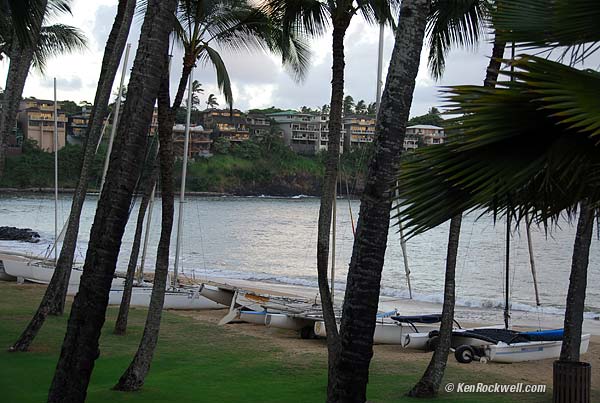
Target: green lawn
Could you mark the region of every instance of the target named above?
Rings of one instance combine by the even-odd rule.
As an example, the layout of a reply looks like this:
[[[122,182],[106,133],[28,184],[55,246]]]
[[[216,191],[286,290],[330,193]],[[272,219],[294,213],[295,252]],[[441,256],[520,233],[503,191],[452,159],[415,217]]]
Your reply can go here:
[[[117,310],[111,307],[101,341],[101,356],[97,361],[88,392],[88,402],[324,402],[326,384],[325,355],[313,353],[293,354],[271,346],[262,339],[241,335],[225,328],[166,312],[164,316],[160,340],[151,371],[142,392],[132,393],[115,392],[110,389],[127,366],[137,347],[145,318],[145,311],[137,309],[132,311],[128,336],[115,336],[111,334]],[[66,317],[50,318],[36,341],[32,353],[7,353],[6,349],[23,328],[40,299],[43,289],[39,286],[24,286],[0,281],[0,401],[7,403],[45,401],[65,329]],[[399,362],[376,356],[372,365],[368,396],[372,402],[421,402],[403,396],[423,371],[423,363]],[[550,394],[541,395],[455,394],[442,392],[436,402],[504,402],[518,399],[522,402],[541,402],[550,400]],[[463,369],[451,368],[447,375],[447,381],[490,382],[497,381],[511,383],[510,379],[490,379],[489,375],[477,374],[476,367],[472,366]]]

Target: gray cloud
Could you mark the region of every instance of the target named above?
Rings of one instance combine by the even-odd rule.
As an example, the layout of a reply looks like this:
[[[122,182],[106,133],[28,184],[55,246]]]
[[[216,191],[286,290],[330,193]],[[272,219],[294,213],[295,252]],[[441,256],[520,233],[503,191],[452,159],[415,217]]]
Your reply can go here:
[[[80,90],[83,86],[81,78],[77,77],[71,77],[69,78],[57,78],[57,88],[62,91],[71,91]],[[48,79],[40,82],[41,86],[47,88],[53,88],[53,80]]]

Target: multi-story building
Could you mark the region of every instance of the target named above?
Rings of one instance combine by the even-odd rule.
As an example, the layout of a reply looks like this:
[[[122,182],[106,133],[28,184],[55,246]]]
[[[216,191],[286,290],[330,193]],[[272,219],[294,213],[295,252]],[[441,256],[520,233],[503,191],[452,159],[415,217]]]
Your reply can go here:
[[[364,147],[367,143],[372,143],[374,139],[376,119],[373,117],[366,115],[348,115],[343,118],[343,125],[345,133],[344,140],[344,148],[347,149]]]
[[[249,113],[246,117],[247,125],[251,138],[261,138],[269,134],[271,126],[270,120],[267,116],[263,114],[253,113]]]
[[[211,136],[212,130],[205,130],[202,125],[190,126],[190,136],[188,148],[188,158],[207,157],[212,156],[210,151],[212,143]],[[173,128],[174,156],[182,158],[184,150],[185,130],[185,125],[181,124],[176,124]]]
[[[84,138],[86,134],[89,123],[90,117],[90,113],[84,106],[81,112],[77,114],[70,115],[66,118],[68,119],[67,126],[67,140],[69,143],[82,144]]]
[[[54,150],[54,101],[28,98],[21,101],[19,106],[19,110],[17,119],[24,138],[35,141],[41,149],[50,152]],[[66,142],[66,134],[67,118],[64,112],[58,109],[57,119],[58,121],[58,139],[57,148],[60,149],[64,147]]]
[[[209,109],[204,112],[203,117],[204,127],[212,132],[211,136],[214,139],[220,137],[228,139],[231,143],[237,143],[248,140],[250,137],[250,133],[246,119],[239,110],[235,109],[231,111],[228,109],[218,110],[220,109]]]
[[[442,127],[430,125],[414,125],[406,128],[406,134],[404,144],[404,150],[411,150],[419,147],[419,145],[430,145],[445,143],[446,135]]]
[[[292,150],[300,154],[314,155],[320,151],[327,149],[329,140],[328,121],[328,116],[320,113],[302,113],[291,110],[266,115],[275,121],[279,128],[285,144],[289,146]],[[343,145],[344,130],[342,129],[340,144]]]

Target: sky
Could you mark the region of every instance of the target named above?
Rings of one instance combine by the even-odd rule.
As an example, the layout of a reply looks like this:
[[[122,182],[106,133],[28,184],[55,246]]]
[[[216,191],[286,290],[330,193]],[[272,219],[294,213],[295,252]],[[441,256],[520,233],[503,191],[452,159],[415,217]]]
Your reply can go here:
[[[310,67],[303,82],[298,82],[282,67],[278,57],[259,52],[251,53],[234,53],[223,50],[222,55],[232,80],[234,107],[243,110],[274,106],[285,109],[297,109],[302,106],[319,107],[330,102],[331,61],[331,32],[310,41],[312,54]],[[93,101],[102,60],[104,47],[116,13],[117,0],[72,0],[72,15],[65,15],[48,22],[69,24],[81,29],[88,38],[87,50],[50,59],[44,74],[33,70],[27,81],[23,97],[53,98],[52,78],[57,77],[58,100]],[[482,83],[492,46],[487,37],[476,49],[457,49],[448,55],[444,77],[438,83],[432,79],[426,68],[427,47],[423,48],[411,112],[411,116],[423,115],[433,106],[443,109],[443,100],[439,94],[440,89],[449,85]],[[375,101],[377,55],[379,27],[368,25],[357,15],[349,27],[345,40],[346,67],[345,72],[345,94],[368,103]],[[216,85],[216,75],[211,66],[199,65],[194,72],[194,78],[201,82],[205,92],[200,98],[203,103],[210,93],[214,93],[221,106],[225,104]],[[139,37],[143,16],[135,16],[129,38],[132,48],[125,79],[127,83]],[[173,52],[175,64],[171,74],[171,87],[174,94],[180,77],[182,51],[176,47]],[[384,78],[388,67],[394,39],[391,30],[387,27],[384,42]],[[6,57],[0,64],[0,77],[4,84],[8,68]],[[115,94],[121,75],[120,68],[114,86]]]

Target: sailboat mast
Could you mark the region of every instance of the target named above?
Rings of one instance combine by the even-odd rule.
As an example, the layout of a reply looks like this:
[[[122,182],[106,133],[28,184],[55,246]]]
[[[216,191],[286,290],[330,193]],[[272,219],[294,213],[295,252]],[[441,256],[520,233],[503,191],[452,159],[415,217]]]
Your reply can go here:
[[[510,314],[509,301],[509,289],[510,285],[509,278],[510,247],[510,231],[511,221],[510,212],[507,212],[506,237],[506,251],[505,284],[505,299],[504,316],[504,320],[505,328],[508,329],[509,325]]]
[[[379,39],[378,52],[377,73],[376,96],[376,108],[378,112],[381,99],[382,81],[383,56],[384,34],[384,29],[385,27],[383,23],[381,23],[379,29]]]
[[[54,160],[55,164],[54,169],[55,193],[55,203],[54,220],[55,244],[58,242],[58,114],[57,91],[57,83],[55,77],[53,81],[54,93]],[[55,266],[58,261],[58,249],[55,245],[54,254]]]
[[[530,263],[532,273],[536,302],[536,306],[540,306],[540,302],[536,271],[533,249],[530,227],[530,221],[526,218],[526,232],[527,238]]]
[[[100,192],[102,192],[106,177],[109,165],[110,157],[112,150],[114,139],[116,132],[118,124],[119,115],[120,107],[122,96],[124,83],[128,62],[129,55],[131,44],[128,43],[126,48],[120,81],[120,86],[119,86],[117,102],[115,104],[113,123],[111,130],[108,146],[107,154],[105,160],[101,182],[100,187]]]
[[[179,259],[181,244],[181,236],[183,225],[183,214],[185,199],[185,193],[187,170],[188,155],[191,118],[192,96],[193,68],[190,73],[188,85],[188,99],[185,132],[182,169],[180,197],[179,204],[178,225],[177,229],[176,248],[173,282],[175,288],[178,284],[178,277]]]

